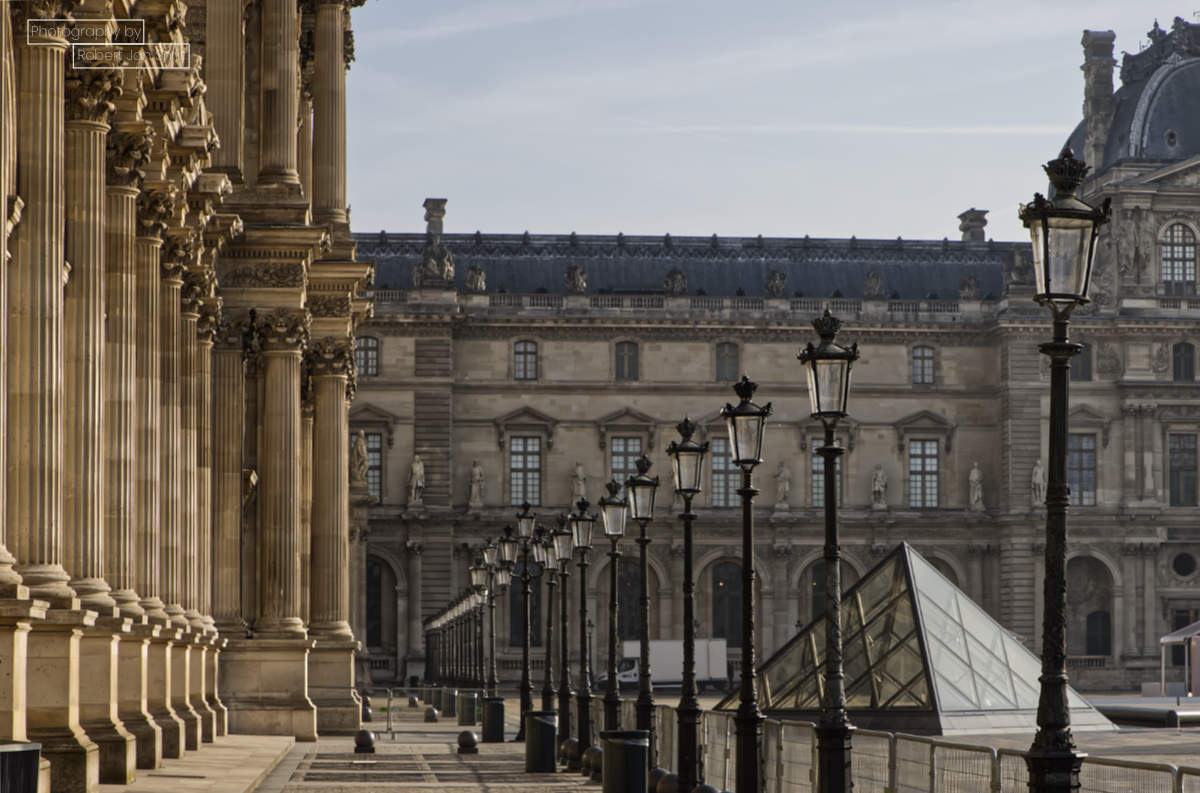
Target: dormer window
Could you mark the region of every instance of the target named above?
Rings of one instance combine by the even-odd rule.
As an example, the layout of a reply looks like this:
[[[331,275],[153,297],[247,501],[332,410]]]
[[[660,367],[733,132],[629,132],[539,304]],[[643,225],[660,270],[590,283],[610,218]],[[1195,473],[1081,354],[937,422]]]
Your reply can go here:
[[[1182,223],[1174,223],[1166,229],[1160,243],[1160,253],[1163,285],[1164,293],[1168,295],[1194,295],[1196,291],[1196,238],[1190,227]]]

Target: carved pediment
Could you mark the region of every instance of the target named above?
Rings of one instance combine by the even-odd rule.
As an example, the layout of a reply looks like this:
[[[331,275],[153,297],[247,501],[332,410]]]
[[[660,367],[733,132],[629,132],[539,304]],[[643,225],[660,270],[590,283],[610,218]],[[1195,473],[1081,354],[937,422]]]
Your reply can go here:
[[[1077,405],[1069,411],[1068,421],[1070,429],[1092,429],[1099,430],[1101,434],[1101,440],[1103,447],[1107,448],[1110,437],[1110,431],[1113,420],[1103,415],[1093,408],[1087,405]]]
[[[1133,181],[1137,184],[1159,187],[1176,186],[1195,186],[1200,185],[1200,154],[1181,161],[1172,163],[1143,175]]]
[[[497,435],[497,444],[502,451],[505,447],[507,436],[515,432],[532,432],[545,435],[547,449],[553,449],[554,435],[558,424],[558,420],[538,410],[528,407],[522,407],[493,420]]]
[[[379,406],[369,403],[356,402],[354,406],[349,413],[349,424],[355,428],[378,428],[384,431],[388,448],[392,448],[394,443],[394,430],[396,423],[400,420],[399,416]]]
[[[648,415],[634,408],[626,407],[595,420],[601,450],[607,448],[609,435],[614,432],[627,431],[645,433],[647,440],[647,451],[654,449],[659,421]]]
[[[935,435],[944,438],[947,453],[952,450],[953,437],[956,426],[943,416],[927,410],[920,410],[894,423],[896,429],[898,442],[898,451],[903,454],[909,438],[918,435]]]

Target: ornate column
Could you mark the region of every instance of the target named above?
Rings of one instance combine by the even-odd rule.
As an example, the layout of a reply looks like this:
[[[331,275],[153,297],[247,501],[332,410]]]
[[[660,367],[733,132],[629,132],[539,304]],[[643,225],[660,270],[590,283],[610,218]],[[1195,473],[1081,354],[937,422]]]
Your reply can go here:
[[[197,360],[196,383],[197,479],[197,584],[198,610],[201,615],[204,633],[214,633],[214,620],[212,616],[212,551],[213,513],[212,504],[213,482],[212,448],[213,444],[212,403],[212,355],[215,335],[221,318],[221,298],[209,297],[202,302],[197,328]]]
[[[218,632],[229,637],[244,636],[246,626],[242,615],[240,554],[243,493],[243,437],[245,421],[245,341],[251,327],[245,315],[226,312],[216,330],[212,356],[213,433],[212,440],[213,465],[212,482],[212,562],[213,594],[212,613]]]
[[[300,613],[303,623],[311,630],[311,576],[313,544],[312,529],[313,483],[313,456],[314,404],[309,367],[306,362],[302,367],[301,382],[301,502],[299,547],[300,551],[300,588],[301,600]]]
[[[159,437],[161,473],[160,485],[161,565],[161,591],[166,604],[165,610],[174,626],[185,629],[189,626],[182,605],[184,599],[182,478],[183,446],[181,427],[181,341],[182,333],[181,304],[184,265],[190,258],[188,239],[180,234],[165,238],[161,258],[160,305],[160,405],[161,415]]]
[[[18,570],[33,596],[54,606],[28,636],[28,666],[39,671],[27,683],[27,738],[41,742],[44,756],[51,761],[51,785],[58,791],[87,791],[98,785],[98,750],[79,725],[79,642],[83,628],[94,625],[94,613],[80,610],[64,566],[64,314],[63,289],[67,273],[64,257],[65,218],[64,173],[64,54],[67,47],[61,26],[48,23],[26,32],[22,14],[19,19],[16,96],[18,126],[15,144],[17,180],[16,192],[25,203],[6,274],[8,291],[6,360],[7,382],[5,519],[14,530],[9,539]],[[31,9],[38,17],[61,18],[66,10],[59,2],[42,2]]]
[[[331,224],[336,228],[348,227],[346,211],[346,100],[344,0],[317,0],[314,44],[316,64],[313,87],[313,217],[318,224]]]
[[[227,173],[234,184],[243,183],[244,154],[243,143],[245,119],[244,93],[245,79],[245,52],[243,4],[234,0],[215,0],[207,4],[205,16],[205,38],[208,57],[204,60],[204,73],[206,89],[205,101],[212,118],[221,146],[211,154],[212,162],[211,169]]]
[[[297,166],[296,127],[299,111],[299,71],[297,67],[299,56],[299,14],[295,0],[262,0],[262,19],[261,98],[262,120],[260,139],[260,165],[258,179],[260,185],[296,185],[298,193],[299,177]]]
[[[311,631],[317,643],[310,660],[310,676],[313,686],[313,699],[318,708],[318,727],[321,732],[354,732],[360,728],[361,711],[355,696],[354,659],[358,646],[349,624],[349,434],[346,396],[349,378],[354,368],[353,341],[347,337],[325,337],[313,342],[309,356],[315,412],[313,432],[312,552],[311,557],[312,610]]]
[[[199,346],[198,327],[202,302],[209,292],[209,276],[202,271],[186,271],[181,292],[180,385],[180,437],[181,441],[180,488],[181,567],[182,581],[180,602],[189,626],[193,632],[203,633],[205,627],[199,611],[199,473],[198,456]]]

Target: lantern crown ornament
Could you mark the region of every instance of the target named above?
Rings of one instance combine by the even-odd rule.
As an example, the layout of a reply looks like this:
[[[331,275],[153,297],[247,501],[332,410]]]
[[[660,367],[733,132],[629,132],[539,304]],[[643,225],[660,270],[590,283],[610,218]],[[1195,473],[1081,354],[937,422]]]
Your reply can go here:
[[[640,522],[651,520],[653,515],[655,497],[659,482],[659,477],[649,477],[647,474],[652,464],[648,457],[644,454],[635,462],[638,472],[636,476],[631,476],[626,482],[626,487],[629,494],[629,507],[631,517]]]
[[[820,344],[814,346],[810,341],[797,357],[806,368],[812,416],[826,422],[835,422],[846,415],[852,364],[859,358],[857,343],[847,347],[838,344],[835,339],[843,323],[827,309],[821,316],[813,320],[812,324],[821,339]]]
[[[1068,315],[1074,307],[1087,302],[1097,237],[1101,226],[1109,221],[1111,213],[1111,199],[1107,197],[1098,209],[1080,200],[1075,194],[1090,168],[1083,160],[1077,159],[1068,145],[1056,159],[1045,164],[1043,168],[1054,189],[1054,199],[1049,199],[1036,192],[1031,202],[1020,206],[1018,216],[1031,235],[1036,285],[1035,301],[1049,305],[1056,314]]]
[[[613,480],[606,484],[608,495],[600,499],[601,514],[604,526],[604,534],[611,540],[618,539],[625,534],[625,525],[629,506],[627,500],[620,495],[622,487],[617,481]]]
[[[740,400],[736,406],[727,403],[721,410],[720,414],[726,421],[729,436],[731,459],[734,464],[748,471],[761,462],[762,441],[766,418],[771,414],[771,403],[760,406],[751,401],[758,386],[745,375],[733,387]]]
[[[689,498],[701,492],[702,483],[703,461],[708,449],[708,442],[699,443],[691,439],[696,430],[696,424],[686,417],[676,427],[681,437],[680,442],[672,441],[666,449],[666,453],[671,457],[675,489],[681,495]]]

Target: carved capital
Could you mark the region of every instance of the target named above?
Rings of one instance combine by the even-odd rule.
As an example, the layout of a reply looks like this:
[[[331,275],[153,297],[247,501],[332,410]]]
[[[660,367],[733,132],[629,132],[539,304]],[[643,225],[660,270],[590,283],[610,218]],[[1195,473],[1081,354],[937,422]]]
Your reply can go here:
[[[164,279],[182,279],[185,269],[195,261],[196,251],[196,245],[193,237],[189,232],[180,234],[168,234],[163,244],[160,261],[161,267],[161,274]]]
[[[308,358],[313,376],[348,376],[354,365],[354,352],[352,340],[345,338],[325,337],[315,340],[310,346]]]
[[[113,186],[140,188],[144,175],[144,166],[149,161],[153,139],[152,127],[148,123],[111,131],[107,136],[106,145],[108,183]]]
[[[218,328],[222,322],[222,302],[220,298],[208,297],[201,302],[199,309],[199,317],[197,325],[198,338],[203,342],[209,344],[213,343],[218,332]]]
[[[226,349],[235,349],[242,350],[246,349],[248,338],[253,330],[249,317],[245,315],[231,315],[223,312],[215,329],[214,344],[218,347]]]
[[[404,546],[405,550],[409,555],[416,556],[420,556],[423,552],[424,549],[422,544],[410,540],[406,541]]]
[[[174,213],[174,191],[166,189],[156,189],[154,190],[143,190],[139,195],[137,201],[137,216],[140,236],[150,237],[161,240],[167,226],[168,221]]]
[[[791,557],[793,553],[793,547],[789,544],[778,543],[771,546],[770,551],[772,557],[780,559],[785,559]]]
[[[211,295],[212,291],[213,277],[211,273],[200,271],[188,271],[183,274],[183,286],[181,292],[181,305],[183,314],[190,314],[199,317],[203,300]]]
[[[264,350],[297,350],[307,343],[311,321],[309,313],[303,309],[284,309],[280,308],[259,315],[256,322],[256,331],[262,342]]]
[[[88,121],[106,123],[110,114],[116,110],[114,102],[123,92],[121,72],[116,69],[80,69],[70,68],[66,72],[64,97],[66,121]]]

